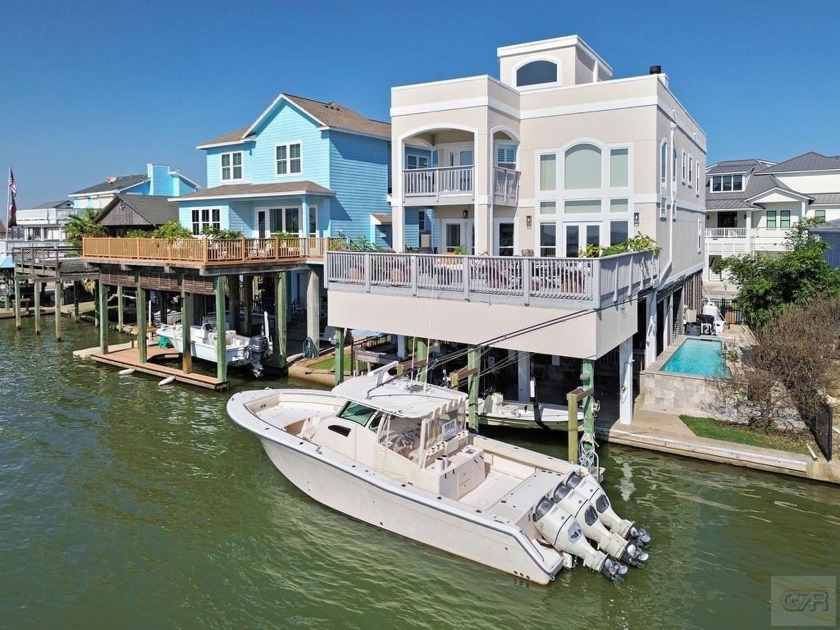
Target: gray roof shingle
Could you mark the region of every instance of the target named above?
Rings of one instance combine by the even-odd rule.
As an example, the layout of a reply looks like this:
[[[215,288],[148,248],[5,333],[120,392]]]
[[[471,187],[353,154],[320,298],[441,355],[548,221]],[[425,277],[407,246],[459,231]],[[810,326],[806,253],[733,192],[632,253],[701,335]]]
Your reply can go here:
[[[238,184],[224,185],[197,191],[177,198],[179,200],[211,199],[218,199],[228,197],[265,196],[274,194],[279,195],[298,193],[318,194],[331,196],[335,194],[333,190],[307,180],[272,183],[264,184]]]
[[[707,175],[748,173],[756,169],[762,169],[774,163],[769,161],[757,159],[746,159],[744,160],[736,160],[722,161],[709,166],[706,171]]]
[[[143,182],[148,179],[147,173],[140,175],[135,175],[115,177],[106,179],[106,181],[70,194],[72,196],[108,192],[119,192]]]

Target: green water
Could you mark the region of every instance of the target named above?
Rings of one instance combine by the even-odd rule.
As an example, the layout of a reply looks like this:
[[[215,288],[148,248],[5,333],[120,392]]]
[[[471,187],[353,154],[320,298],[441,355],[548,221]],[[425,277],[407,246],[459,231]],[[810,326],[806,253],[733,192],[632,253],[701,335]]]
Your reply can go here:
[[[608,468],[606,487],[618,512],[648,525],[654,537],[650,563],[617,586],[582,568],[561,574],[553,585],[541,588],[352,520],[316,504],[296,490],[273,468],[256,440],[233,425],[223,412],[227,396],[176,386],[158,387],[156,380],[136,375],[120,378],[115,369],[72,358],[72,350],[98,344],[93,326],[65,321],[65,341],[57,344],[49,332],[36,339],[30,320],[19,333],[8,320],[0,323],[0,628],[760,628],[769,626],[770,575],[836,575],[840,542],[840,489],[717,465],[699,463],[618,447],[602,447],[602,463]],[[507,439],[562,456],[565,445],[512,433]],[[242,380],[234,388],[254,387],[255,382]],[[268,380],[257,386],[282,384]]]

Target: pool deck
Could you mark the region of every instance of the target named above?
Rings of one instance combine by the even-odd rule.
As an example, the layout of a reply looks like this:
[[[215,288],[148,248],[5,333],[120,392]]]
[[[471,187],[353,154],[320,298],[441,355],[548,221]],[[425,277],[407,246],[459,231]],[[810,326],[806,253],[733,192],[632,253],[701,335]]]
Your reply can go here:
[[[604,441],[697,459],[727,464],[815,480],[829,483],[840,484],[840,462],[836,456],[832,462],[827,462],[819,453],[815,461],[808,452],[802,454],[746,445],[696,436],[690,428],[675,414],[645,410],[637,407],[632,424],[626,425],[619,424],[612,414],[600,414],[596,428],[598,438]]]

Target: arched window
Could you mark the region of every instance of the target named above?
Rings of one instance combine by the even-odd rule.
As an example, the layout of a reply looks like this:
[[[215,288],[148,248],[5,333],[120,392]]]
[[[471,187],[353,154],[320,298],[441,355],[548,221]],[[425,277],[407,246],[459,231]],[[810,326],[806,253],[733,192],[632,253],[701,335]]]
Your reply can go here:
[[[660,180],[662,186],[666,185],[667,177],[667,164],[668,146],[666,141],[663,141],[660,148]]]
[[[565,189],[574,189],[600,188],[602,180],[601,171],[601,151],[597,146],[590,144],[579,144],[567,150],[565,156]]]
[[[537,60],[526,64],[516,70],[516,86],[526,86],[549,83],[556,83],[558,80],[558,74],[557,65],[553,62],[541,60]]]

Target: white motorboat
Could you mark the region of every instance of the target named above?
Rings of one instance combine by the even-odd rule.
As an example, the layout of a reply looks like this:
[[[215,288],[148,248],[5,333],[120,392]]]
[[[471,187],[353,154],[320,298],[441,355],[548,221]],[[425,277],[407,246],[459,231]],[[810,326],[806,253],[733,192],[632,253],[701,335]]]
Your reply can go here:
[[[535,404],[509,401],[505,401],[501,393],[495,392],[483,399],[478,399],[477,414],[480,423],[492,426],[519,428],[533,428],[566,429],[568,421],[568,407],[563,405],[541,403],[537,403],[539,408],[539,420],[535,411]]]
[[[577,561],[615,581],[627,572],[626,564],[641,565],[648,557],[641,547],[651,540],[644,530],[617,516],[595,476],[576,464],[467,432],[465,393],[388,374],[394,363],[336,386],[331,392],[296,389],[267,389],[235,393],[226,406],[231,420],[258,436],[272,462],[294,485],[314,499],[351,517],[540,584],[550,583],[561,569],[573,567]]]
[[[250,366],[255,377],[261,377],[263,370],[262,361],[273,355],[273,345],[268,335],[269,327],[268,316],[264,315],[263,331],[261,335],[248,336],[239,334],[232,330],[226,330],[224,334],[225,351],[227,364],[234,366]],[[200,325],[190,326],[190,352],[193,357],[212,362],[217,362],[217,333],[215,316],[206,316]],[[159,336],[168,340],[178,352],[184,353],[183,330],[181,324],[159,324],[157,330]]]

